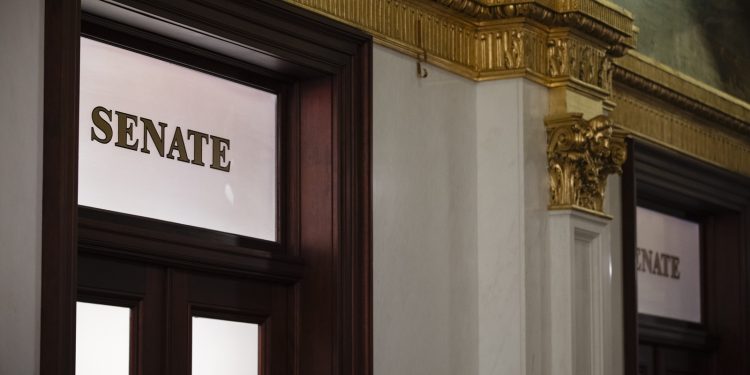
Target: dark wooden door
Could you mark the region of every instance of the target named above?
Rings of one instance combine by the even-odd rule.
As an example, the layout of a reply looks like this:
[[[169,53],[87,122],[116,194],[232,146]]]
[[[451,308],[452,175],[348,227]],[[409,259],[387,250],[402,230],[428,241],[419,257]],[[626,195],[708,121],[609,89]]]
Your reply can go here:
[[[198,317],[257,324],[259,329],[258,353],[247,352],[247,356],[258,355],[259,374],[288,374],[290,367],[288,361],[288,350],[293,344],[290,330],[291,325],[288,300],[290,295],[288,287],[275,283],[234,276],[223,276],[209,273],[172,269],[168,269],[170,294],[169,305],[171,320],[170,346],[171,374],[190,374],[193,335],[192,331],[193,319]]]
[[[130,374],[163,374],[166,369],[165,356],[166,330],[166,267],[133,262],[92,255],[84,255],[79,258],[78,291],[78,300],[82,302],[125,307],[130,308],[131,317],[130,338]]]
[[[707,359],[707,354],[701,351],[667,346],[641,344],[639,352],[639,375],[699,375],[708,374]]]
[[[750,181],[746,178],[642,141],[631,140],[628,163],[624,166],[623,185],[623,263],[626,373],[652,375],[680,374],[691,375],[746,374],[750,372],[750,362],[747,354],[750,347],[750,308],[748,296],[750,280],[747,276],[750,268],[750,242],[747,237],[750,232]],[[636,256],[636,206],[644,206],[675,216],[688,218],[701,224],[701,289],[694,292],[701,294],[701,322],[695,323],[639,314],[637,301]]]
[[[75,366],[76,300],[122,306],[137,312],[132,315],[132,374],[184,374],[190,362],[190,314],[261,324],[261,366],[262,374],[368,374],[372,373],[371,276],[371,85],[371,37],[354,29],[278,0],[231,2],[220,0],[195,1],[129,0],[110,2],[68,0],[45,2],[45,134],[41,368],[43,374],[73,374]],[[79,121],[79,42],[82,35],[279,94],[278,241],[267,241],[80,207],[77,200]]]
[[[126,307],[131,309],[130,352],[130,364],[131,374],[191,374],[192,326],[193,318],[197,317],[257,324],[260,332],[257,353],[247,352],[248,356],[258,355],[258,374],[289,374],[288,357],[288,348],[292,345],[290,332],[289,307],[289,287],[283,284],[243,277],[223,275],[87,254],[82,254],[79,263],[79,301],[98,304]]]

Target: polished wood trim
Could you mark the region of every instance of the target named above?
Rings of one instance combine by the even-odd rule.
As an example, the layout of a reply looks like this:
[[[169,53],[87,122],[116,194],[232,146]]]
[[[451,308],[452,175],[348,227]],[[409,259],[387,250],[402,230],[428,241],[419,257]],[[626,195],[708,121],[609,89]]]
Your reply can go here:
[[[295,373],[334,374],[335,359],[341,343],[335,338],[340,336],[339,324],[342,320],[337,304],[338,292],[328,293],[323,291],[337,291],[339,283],[336,266],[339,244],[333,225],[336,208],[334,174],[334,132],[332,124],[332,78],[326,77],[301,83],[301,107],[300,154],[301,166],[300,185],[301,205],[300,228],[300,253],[306,264],[306,278],[294,288],[298,305],[299,363]]]
[[[748,291],[750,290],[747,280],[746,260],[748,255],[748,247],[742,245],[742,238],[750,229],[742,223],[742,212],[721,212],[710,216],[707,221],[705,241],[709,250],[714,250],[714,254],[708,253],[703,264],[706,276],[704,306],[704,325],[721,340],[709,365],[715,374],[744,373],[750,372],[750,365],[747,355],[749,349],[748,338],[750,319]]]
[[[743,176],[717,167],[674,151],[667,149],[646,141],[636,140],[634,153],[630,155],[635,158],[639,200],[659,201],[664,205],[674,206],[698,216],[704,212],[727,210],[741,211],[746,208],[750,194],[750,177]],[[672,194],[664,194],[663,191],[670,191]]]
[[[345,243],[350,250],[344,270],[348,271],[345,295],[349,297],[345,301],[347,320],[352,322],[347,326],[353,331],[345,333],[345,337],[350,338],[347,346],[352,351],[345,357],[350,358],[348,373],[361,375],[372,374],[373,332],[372,321],[373,270],[372,245],[373,241],[372,208],[372,79],[372,44],[361,44],[357,55],[352,66],[352,82],[347,86],[351,89],[347,94],[354,102],[348,115],[351,119],[350,130],[346,133],[349,157],[343,159],[349,161],[345,194],[344,218]]]
[[[251,253],[285,253],[282,244],[272,241],[248,237],[182,224],[144,217],[83,206],[79,206],[79,230],[85,233],[104,232],[127,234],[132,233],[145,237],[149,237],[159,241],[177,243],[192,243],[196,240],[214,247],[244,249]],[[82,241],[86,242],[90,236],[80,236]]]
[[[288,291],[287,287],[243,277],[229,277],[214,274],[170,269],[168,271],[170,281],[169,288],[171,297],[169,311],[170,340],[170,374],[189,374],[192,360],[192,317],[204,317],[258,324],[260,329],[259,364],[259,374],[289,374],[289,364],[287,344],[292,333],[287,325],[289,310],[287,295]]]
[[[135,362],[131,369],[137,369],[137,374],[163,374],[165,369],[166,329],[166,275],[165,268],[160,266],[127,261],[90,254],[80,253],[78,259],[79,282],[78,300],[133,307],[137,309],[134,316],[138,324],[130,333],[138,340],[132,342],[131,354],[135,355]]]
[[[74,374],[76,276],[77,214],[78,101],[79,21],[79,4],[77,0],[49,0],[45,2],[44,31],[44,60],[43,169],[42,254],[40,373],[44,375]]]
[[[140,344],[143,340],[141,328],[143,322],[141,319],[142,313],[142,304],[139,297],[130,295],[126,295],[97,290],[79,290],[77,301],[89,303],[123,307],[130,309],[129,348],[129,375],[135,375],[142,374],[140,364],[142,361],[140,348]]]
[[[350,63],[351,56],[356,55],[358,44],[371,37],[355,29],[278,0],[228,1],[211,0],[207,1],[132,0],[106,1],[84,1],[84,11],[119,22],[134,24],[139,28],[177,40],[185,41],[205,49],[220,49],[238,59],[289,77],[304,78],[326,75],[337,74],[340,68]]]
[[[145,30],[88,13],[82,13],[81,36],[96,40],[151,57],[236,82],[262,90],[277,94],[284,89],[284,85],[289,83],[289,77],[270,69],[265,68],[203,48],[196,46]]]
[[[80,253],[105,255],[116,258],[147,262],[161,265],[232,274],[254,275],[259,278],[292,284],[302,278],[303,262],[295,257],[272,249],[279,248],[278,244],[265,241],[247,239],[242,244],[224,243],[216,239],[224,239],[223,233],[212,233],[206,230],[183,225],[142,218],[135,218],[128,215],[103,212],[86,208],[81,208],[79,249]],[[231,240],[234,236],[227,235]],[[262,246],[247,246],[253,244]]]
[[[638,337],[641,342],[651,343],[661,345],[682,348],[696,349],[700,351],[709,351],[715,348],[718,342],[718,338],[714,335],[709,334],[701,324],[680,321],[651,315],[639,314],[638,319]]]

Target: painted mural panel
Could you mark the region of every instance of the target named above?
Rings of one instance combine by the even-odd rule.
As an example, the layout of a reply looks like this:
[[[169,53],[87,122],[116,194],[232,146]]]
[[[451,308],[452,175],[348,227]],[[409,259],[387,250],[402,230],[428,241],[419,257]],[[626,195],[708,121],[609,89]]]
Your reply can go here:
[[[742,99],[750,102],[750,76],[746,73],[750,64],[750,21],[750,0],[615,0],[619,4],[634,13],[636,25],[640,28],[637,47],[638,51],[682,72]]]

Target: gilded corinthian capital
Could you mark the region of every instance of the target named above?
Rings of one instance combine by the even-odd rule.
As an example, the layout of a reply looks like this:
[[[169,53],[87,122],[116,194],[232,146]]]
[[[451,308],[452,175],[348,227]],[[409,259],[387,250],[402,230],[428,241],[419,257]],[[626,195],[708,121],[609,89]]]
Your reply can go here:
[[[626,158],[626,150],[624,134],[614,129],[613,123],[607,116],[601,115],[585,121],[580,113],[568,113],[561,115],[550,116],[545,119],[548,144],[547,150],[550,191],[549,209],[581,209],[603,214],[603,204],[607,178],[610,174],[622,172],[621,167]]]

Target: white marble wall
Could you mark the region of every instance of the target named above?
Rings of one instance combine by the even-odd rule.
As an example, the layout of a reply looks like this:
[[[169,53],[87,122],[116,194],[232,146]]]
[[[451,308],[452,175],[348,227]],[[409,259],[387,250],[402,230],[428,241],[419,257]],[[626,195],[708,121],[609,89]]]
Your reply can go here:
[[[538,365],[539,328],[541,299],[539,274],[528,271],[540,267],[540,251],[544,248],[546,217],[546,136],[543,124],[543,117],[547,109],[547,89],[522,78],[481,83],[478,87],[477,109],[478,165],[478,250],[479,266],[477,272],[479,291],[479,374],[533,373]]]
[[[622,281],[620,180],[618,176],[613,176],[608,179],[609,188],[605,202],[605,211],[613,218],[609,218],[573,210],[550,211],[548,215],[548,245],[544,270],[547,288],[543,288],[543,315],[547,321],[541,337],[546,341],[542,374],[594,375],[613,374],[618,375],[623,373]]]
[[[610,346],[605,343],[611,323],[608,300],[610,296],[607,292],[610,278],[609,271],[610,254],[609,219],[578,211],[563,210],[549,212],[549,237],[548,260],[549,286],[548,293],[549,329],[546,333],[550,343],[545,373],[567,375],[609,374],[610,365],[604,353]]]
[[[478,170],[478,249],[479,266],[477,272],[479,291],[479,362],[480,374],[524,373],[524,328],[523,321],[525,308],[524,279],[524,193],[524,172],[521,161],[524,153],[523,98],[523,80],[514,79],[479,84],[477,136],[478,142],[477,158]]]
[[[620,374],[622,370],[621,261],[620,257],[619,180],[611,177],[606,209],[615,219],[600,219],[575,212],[551,212],[547,210],[548,188],[544,117],[548,111],[548,89],[522,78],[476,83],[430,66],[427,79],[416,78],[416,60],[376,45],[374,52],[374,349],[375,374],[529,374]]]
[[[2,0],[0,4],[0,44],[3,50],[0,54],[0,374],[38,374],[40,318],[41,268],[42,151],[43,5],[42,0]]]
[[[621,176],[612,174],[608,179],[605,203],[605,212],[613,218],[608,227],[610,234],[611,276],[608,293],[610,293],[609,303],[610,311],[610,325],[609,338],[606,343],[607,347],[605,353],[606,359],[610,365],[605,373],[613,375],[622,375],[624,371],[624,336],[623,315],[624,311],[623,300],[622,228],[622,213]]]
[[[374,348],[375,374],[521,374],[538,372],[541,366],[542,282],[540,278],[546,239],[546,137],[542,118],[547,110],[547,89],[523,79],[476,83],[430,66],[428,79],[417,79],[415,59],[378,46],[374,49]]]
[[[525,194],[524,198],[525,272],[526,315],[525,320],[526,374],[541,374],[544,354],[548,344],[543,338],[544,330],[548,329],[545,318],[546,312],[543,301],[548,273],[548,265],[544,250],[547,248],[547,225],[549,184],[548,184],[546,143],[546,130],[543,124],[547,113],[548,101],[547,90],[539,85],[526,81],[524,93],[524,138],[525,150],[523,155],[524,181]]]
[[[374,271],[374,369],[377,375],[438,375],[477,374],[477,320],[476,185],[476,83],[429,66],[429,78],[419,79],[416,75],[416,59],[375,45],[373,57],[373,92]]]

